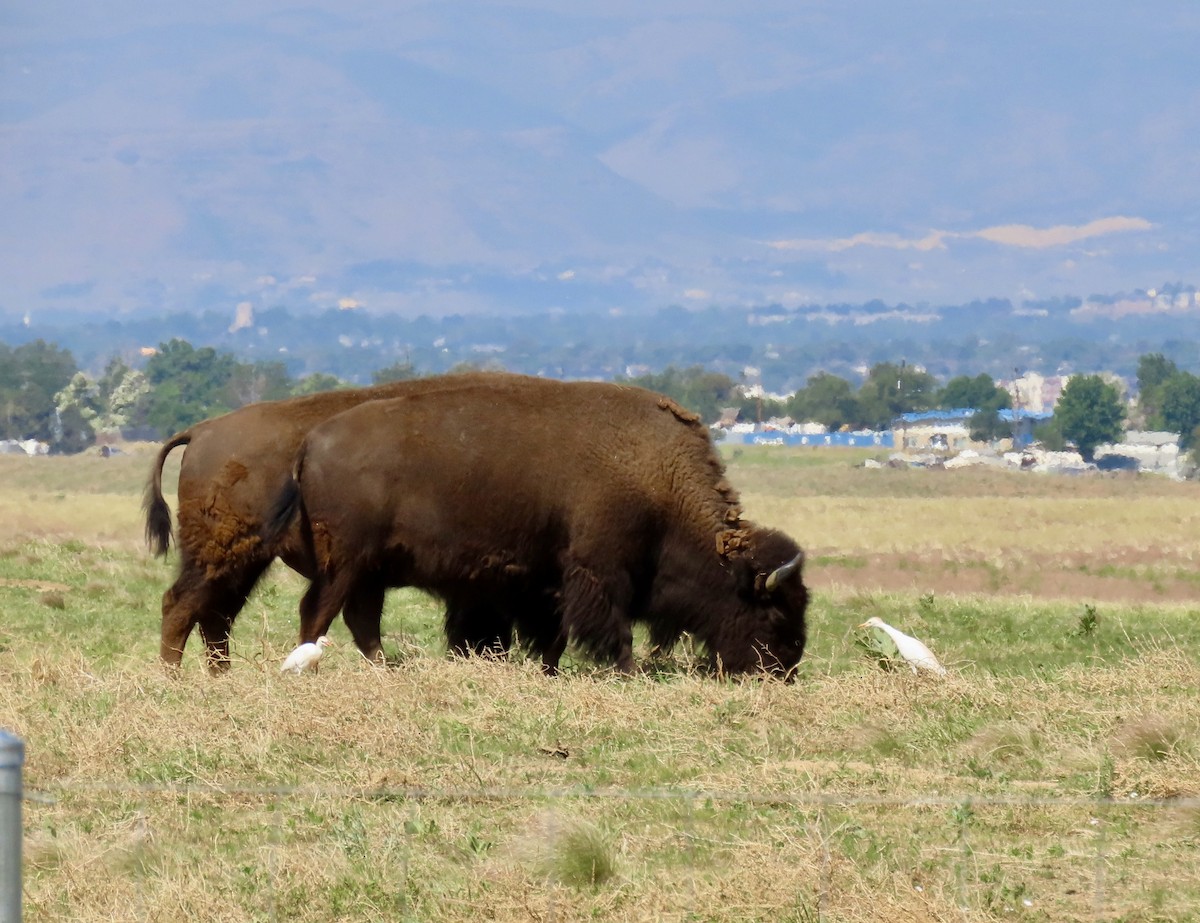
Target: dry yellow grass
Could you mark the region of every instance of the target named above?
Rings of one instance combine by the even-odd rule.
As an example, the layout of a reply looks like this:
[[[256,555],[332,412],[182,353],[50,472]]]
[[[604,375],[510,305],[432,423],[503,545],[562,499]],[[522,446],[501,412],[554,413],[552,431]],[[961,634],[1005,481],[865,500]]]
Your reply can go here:
[[[795,535],[817,565],[809,571],[816,587],[840,593],[849,588],[930,593],[985,594],[1100,601],[1184,603],[1200,598],[1200,505],[1197,485],[1153,477],[1061,477],[985,469],[929,471],[811,468],[764,464],[734,460],[730,474],[741,487],[747,515]]]
[[[148,457],[65,461],[45,471],[0,461],[0,724],[27,740],[26,918],[30,920],[477,920],[1144,920],[1194,920],[1200,901],[1200,660],[1200,622],[1183,575],[1172,578],[1175,595],[1156,599],[1154,585],[1193,556],[1193,486],[1066,481],[1057,493],[1042,481],[956,480],[948,502],[921,495],[930,484],[907,475],[871,482],[856,470],[735,464],[731,473],[753,517],[789,529],[811,547],[812,640],[797,682],[729,682],[694,674],[684,653],[661,672],[623,678],[581,663],[550,681],[529,663],[448,660],[437,652],[437,608],[416,594],[396,594],[385,622],[390,649],[405,656],[399,668],[376,670],[357,658],[342,626],[318,676],[279,676],[278,664],[293,642],[301,580],[277,571],[251,601],[234,634],[236,662],[230,675],[214,679],[200,671],[194,650],[174,678],[155,664],[158,601],[172,566],[146,559],[137,508]],[[853,647],[853,625],[877,613],[927,639],[952,670],[946,681],[874,669]],[[1129,604],[1112,595],[1064,596],[1060,586],[1081,561],[1091,589],[1121,582],[1148,598]],[[1011,527],[1014,512],[1046,520],[1066,548]],[[909,578],[911,587],[884,592],[880,574]],[[1026,590],[1041,573],[1057,586]],[[895,525],[858,530],[866,517]],[[995,587],[971,589],[979,572]]]
[[[744,919],[932,919],[957,917],[963,900],[978,918],[1089,919],[1097,896],[1112,913],[1133,911],[1157,887],[1167,912],[1186,909],[1169,895],[1200,893],[1194,854],[1196,801],[1151,812],[1145,800],[1200,795],[1195,722],[1168,689],[1200,687],[1197,664],[1175,652],[1150,653],[1101,669],[1068,670],[1056,681],[960,674],[943,683],[903,674],[849,672],[802,682],[725,684],[699,677],[619,679],[589,672],[548,683],[533,666],[418,658],[397,671],[372,668],[343,651],[316,676],[280,677],[271,661],[215,681],[198,674],[173,679],[132,660],[104,670],[73,653],[14,667],[12,655],[0,655],[0,720],[30,741],[28,782],[44,799],[28,804],[28,919],[337,919],[356,914],[451,920],[473,918]],[[554,849],[583,824],[615,872],[595,887],[562,884],[554,871]],[[1127,745],[1129,700],[1144,713],[1184,720],[1171,751],[1151,756]],[[975,717],[979,729],[964,735],[954,725]],[[1114,800],[1087,800],[1103,788]]]
[[[134,445],[125,454],[104,458],[94,453],[65,457],[0,456],[0,542],[9,543],[21,540],[71,540],[132,550],[144,547],[142,539],[144,527],[139,503],[156,446]],[[174,491],[181,453],[177,451],[164,470],[164,489]]]

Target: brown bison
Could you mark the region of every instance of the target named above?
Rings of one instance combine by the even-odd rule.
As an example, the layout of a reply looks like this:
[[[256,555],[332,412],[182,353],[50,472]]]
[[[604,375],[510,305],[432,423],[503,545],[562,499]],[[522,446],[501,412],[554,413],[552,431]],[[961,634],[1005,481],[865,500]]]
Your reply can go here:
[[[801,578],[803,552],[783,533],[746,523],[706,430],[695,417],[665,397],[637,388],[598,383],[542,382],[538,388],[514,388],[495,380],[445,393],[432,392],[361,404],[311,429],[297,455],[292,483],[279,495],[266,540],[300,524],[315,579],[301,605],[301,641],[322,636],[344,605],[349,628],[363,653],[372,658],[378,650],[379,628],[347,605],[360,593],[381,593],[386,586],[417,586],[468,612],[485,600],[500,600],[515,617],[518,632],[552,673],[569,638],[598,658],[632,670],[632,624],[645,620],[654,646],[667,649],[686,631],[701,640],[717,666],[731,673],[764,668],[785,675],[798,663],[804,648],[807,592]]]
[[[177,548],[180,560],[178,578],[163,595],[160,656],[167,664],[178,665],[191,630],[199,624],[212,670],[228,668],[231,627],[258,579],[276,556],[309,578],[298,532],[282,531],[272,545],[264,544],[260,536],[270,501],[287,485],[294,456],[304,436],[314,425],[365,401],[433,390],[455,389],[491,377],[491,373],[431,377],[374,387],[328,392],[288,400],[257,403],[200,423],[170,438],[162,447],[152,468],[145,499],[147,541],[156,555],[166,555],[171,535],[171,515],[162,491],[162,469],[168,455],[178,446],[187,446],[179,474]],[[476,650],[506,645],[512,631],[505,633],[506,618],[483,628],[495,608],[484,605],[448,612],[447,630],[455,649]],[[383,591],[363,583],[346,600],[348,621],[364,618],[377,623],[383,602]],[[537,379],[513,375],[498,375],[514,386]]]

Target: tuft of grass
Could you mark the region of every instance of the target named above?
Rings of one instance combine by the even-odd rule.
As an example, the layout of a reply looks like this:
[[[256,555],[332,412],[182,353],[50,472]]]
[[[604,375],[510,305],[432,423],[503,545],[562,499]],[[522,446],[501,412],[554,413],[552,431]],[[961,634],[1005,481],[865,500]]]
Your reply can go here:
[[[1159,716],[1143,716],[1128,723],[1118,731],[1116,737],[1120,749],[1130,756],[1152,763],[1163,762],[1182,749],[1186,736],[1182,727]]]
[[[1008,721],[982,728],[974,734],[967,746],[971,754],[971,771],[983,777],[1000,776],[1023,770],[1027,772],[1035,771],[1040,768],[1039,755],[1047,749],[1047,744],[1036,727],[1014,721]]]
[[[51,609],[62,610],[66,609],[66,599],[63,593],[59,591],[46,591],[41,594],[39,598],[41,604]]]
[[[546,860],[546,872],[554,881],[576,888],[596,888],[612,880],[617,874],[617,852],[608,836],[598,825],[579,819],[570,822],[555,836],[549,846],[549,854]]]

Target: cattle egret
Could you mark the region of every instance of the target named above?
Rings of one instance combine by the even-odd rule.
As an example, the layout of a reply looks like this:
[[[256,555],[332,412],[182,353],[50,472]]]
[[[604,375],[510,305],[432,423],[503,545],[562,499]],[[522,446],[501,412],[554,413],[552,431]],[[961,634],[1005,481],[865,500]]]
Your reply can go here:
[[[327,637],[321,636],[314,642],[302,643],[291,652],[281,665],[280,672],[285,673],[290,672],[298,675],[311,667],[315,672],[325,648],[331,643]]]
[[[858,627],[863,628],[877,628],[886,633],[894,642],[901,657],[907,662],[914,673],[920,669],[929,671],[939,675],[945,675],[947,671],[940,663],[932,652],[921,641],[902,632],[877,617],[872,617]]]

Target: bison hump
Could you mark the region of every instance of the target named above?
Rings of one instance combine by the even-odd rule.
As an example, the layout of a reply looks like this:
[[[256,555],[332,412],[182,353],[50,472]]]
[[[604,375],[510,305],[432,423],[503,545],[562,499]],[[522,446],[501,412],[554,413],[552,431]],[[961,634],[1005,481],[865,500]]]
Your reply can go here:
[[[659,398],[658,405],[660,409],[668,411],[681,421],[690,424],[698,424],[701,420],[701,416],[686,409],[669,397],[663,396]]]
[[[750,536],[748,530],[744,529],[729,529],[719,532],[716,536],[716,549],[719,557],[726,558],[748,551]]]

